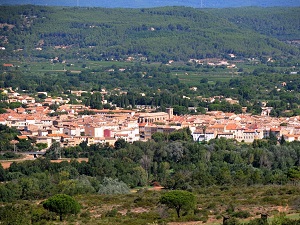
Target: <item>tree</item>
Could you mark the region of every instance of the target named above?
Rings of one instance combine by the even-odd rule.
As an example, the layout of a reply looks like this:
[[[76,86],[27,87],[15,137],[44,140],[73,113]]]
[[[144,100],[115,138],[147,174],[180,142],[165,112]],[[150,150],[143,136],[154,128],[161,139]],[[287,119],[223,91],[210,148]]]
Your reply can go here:
[[[55,159],[59,159],[61,156],[61,152],[60,143],[58,142],[54,142],[46,152],[45,157],[48,158],[55,160]]]
[[[164,133],[158,132],[156,132],[152,134],[151,138],[156,142],[160,142],[165,140],[166,139],[166,135]]]
[[[189,210],[194,208],[196,204],[196,198],[194,194],[186,191],[180,190],[173,190],[175,191],[170,191],[162,195],[160,199],[160,203],[163,204],[167,205],[170,208],[174,208],[176,211],[178,218],[180,217],[180,212],[182,209],[185,210]]]
[[[5,181],[6,177],[6,172],[1,163],[0,165],[0,182],[1,182]]]
[[[48,210],[59,214],[61,222],[63,219],[63,215],[72,214],[76,214],[80,212],[80,204],[72,197],[68,195],[62,194],[57,194],[44,201],[43,203],[43,207]]]
[[[288,171],[287,175],[290,180],[295,184],[299,181],[300,181],[300,167],[298,166],[299,167],[293,166],[295,167],[290,168]]]
[[[115,142],[114,146],[116,150],[117,148],[117,150],[123,148],[125,148],[127,144],[127,141],[126,143],[125,139],[120,138]]]

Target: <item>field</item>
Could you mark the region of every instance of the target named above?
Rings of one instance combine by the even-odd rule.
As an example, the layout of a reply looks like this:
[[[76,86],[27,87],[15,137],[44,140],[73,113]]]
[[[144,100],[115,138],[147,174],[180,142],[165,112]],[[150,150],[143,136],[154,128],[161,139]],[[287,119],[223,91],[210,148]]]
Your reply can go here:
[[[224,82],[229,80],[235,77],[239,77],[238,73],[233,72],[229,70],[222,70],[224,71],[217,70],[211,71],[213,70],[210,70],[206,71],[192,72],[178,71],[172,72],[172,75],[180,80],[180,82],[188,84],[188,85],[199,84],[200,82],[203,78],[207,78],[208,79],[208,83],[213,84],[214,84],[218,81]]]
[[[30,72],[35,73],[43,73],[53,71],[58,72],[75,71],[80,72],[87,69],[97,69],[103,67],[110,67],[113,65],[122,66],[127,65],[131,65],[134,64],[130,62],[126,62],[104,61],[82,61],[80,60],[76,61],[74,60],[68,61],[64,63],[58,62],[54,63],[49,60],[50,61],[41,60],[43,61],[32,60],[34,61],[11,61],[7,62],[7,61],[0,60],[0,62],[3,66],[4,63],[10,63],[14,65],[16,67],[18,67],[18,70]]]

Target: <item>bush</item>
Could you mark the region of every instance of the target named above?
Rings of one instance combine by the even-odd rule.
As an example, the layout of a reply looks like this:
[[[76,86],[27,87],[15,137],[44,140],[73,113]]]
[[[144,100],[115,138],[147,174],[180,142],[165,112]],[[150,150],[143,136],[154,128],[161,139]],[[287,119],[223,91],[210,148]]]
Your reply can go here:
[[[231,219],[227,220],[225,224],[228,225],[241,225],[241,222],[240,224],[236,218],[229,218]]]
[[[107,178],[105,177],[101,185],[100,186],[98,193],[101,194],[126,194],[130,192],[130,190],[128,186],[122,181],[118,181],[118,179]]]
[[[249,225],[268,225],[268,223],[264,220],[260,218],[255,218],[257,219],[252,220],[247,224]]]
[[[119,213],[117,209],[113,209],[109,211],[105,214],[105,217],[116,217]]]
[[[21,155],[19,154],[17,154],[13,152],[7,152],[2,155],[0,155],[0,160],[15,159],[21,158]]]
[[[89,219],[91,218],[91,213],[88,211],[86,211],[80,214],[81,219],[82,218]]]

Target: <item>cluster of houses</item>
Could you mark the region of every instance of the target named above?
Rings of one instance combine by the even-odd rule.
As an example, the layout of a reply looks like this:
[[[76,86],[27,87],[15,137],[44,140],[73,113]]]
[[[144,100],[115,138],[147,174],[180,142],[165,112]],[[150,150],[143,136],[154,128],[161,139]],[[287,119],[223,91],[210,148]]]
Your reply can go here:
[[[36,103],[32,97],[21,95],[15,95],[10,92],[9,97],[6,101],[11,102],[20,102],[28,106],[25,108],[17,108],[0,115],[0,124],[6,125],[10,127],[14,127],[20,131],[19,139],[34,139],[36,143],[46,143],[49,148],[55,142],[59,142],[62,147],[69,147],[78,145],[85,140],[88,145],[99,143],[113,145],[117,140],[121,138],[128,142],[141,141],[148,141],[154,133],[159,132],[168,134],[182,128],[189,127],[193,136],[193,140],[199,142],[208,141],[215,138],[222,138],[234,139],[240,142],[252,143],[254,140],[268,138],[272,132],[279,139],[283,137],[288,142],[300,140],[300,117],[278,118],[271,117],[266,114],[253,116],[245,113],[239,115],[232,113],[226,113],[219,111],[210,111],[203,115],[173,115],[173,108],[167,108],[166,112],[142,112],[135,110],[126,110],[122,109],[110,110],[94,110],[82,105],[76,105],[68,104],[62,99],[53,99],[50,97],[46,97],[48,104]],[[65,112],[57,116],[51,117],[49,113],[53,112],[48,106],[52,104],[59,104],[58,112]],[[84,110],[94,111],[93,115],[81,115]]]

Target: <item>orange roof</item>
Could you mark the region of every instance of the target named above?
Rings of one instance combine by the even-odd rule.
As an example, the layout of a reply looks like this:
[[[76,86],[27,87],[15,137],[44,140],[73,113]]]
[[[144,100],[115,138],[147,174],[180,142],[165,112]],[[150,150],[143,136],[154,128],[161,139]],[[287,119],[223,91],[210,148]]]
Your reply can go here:
[[[278,128],[270,128],[270,131],[278,131],[278,132],[282,129]]]
[[[147,125],[147,123],[139,123],[139,127],[143,127]]]
[[[226,126],[226,130],[236,130],[237,129],[237,125],[235,124],[229,124],[227,125]]]
[[[4,67],[13,67],[13,64],[3,64]]]
[[[225,127],[225,125],[223,124],[215,124],[209,127],[212,128],[218,128],[216,129],[220,128],[224,129]]]
[[[51,137],[67,137],[67,135],[63,134],[49,134],[46,136]]]
[[[19,140],[20,139],[28,139],[28,137],[24,135],[19,135],[21,136],[17,136]]]

